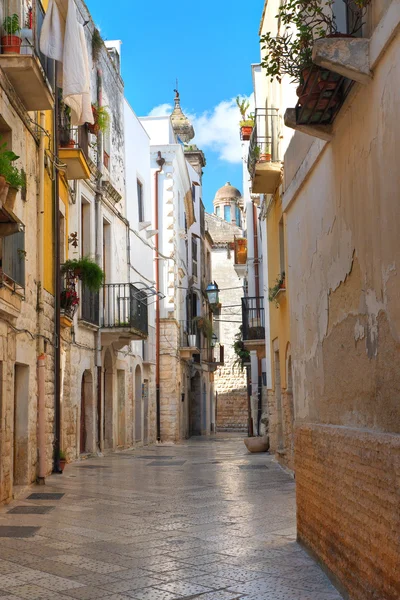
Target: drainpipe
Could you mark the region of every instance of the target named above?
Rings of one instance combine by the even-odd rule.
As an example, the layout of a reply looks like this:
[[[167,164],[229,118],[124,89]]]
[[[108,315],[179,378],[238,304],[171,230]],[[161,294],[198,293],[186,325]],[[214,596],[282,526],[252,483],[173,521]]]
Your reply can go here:
[[[160,150],[156,161],[159,169],[155,171],[154,177],[155,179],[155,203],[154,207],[155,213],[155,228],[157,232],[155,239],[155,263],[156,297],[156,409],[157,431],[157,441],[161,442],[161,418],[160,395],[160,300],[159,296],[160,286],[159,263],[159,209],[159,175],[162,171],[165,160],[161,155]]]
[[[97,182],[95,198],[95,224],[96,228],[95,243],[95,256],[97,265],[103,268],[102,251],[102,218],[101,205],[102,199],[101,184],[103,168],[103,140],[99,134],[98,141],[97,168],[100,174]],[[97,332],[96,339],[96,358],[95,356],[97,371],[97,426],[98,448],[101,453],[103,449],[102,431],[103,431],[102,423],[104,417],[103,412],[102,377],[102,358],[101,335],[101,323],[99,323],[100,326]],[[97,71],[97,102],[100,107],[102,100],[102,73],[99,68]],[[100,293],[99,302],[99,319],[101,320],[103,297]]]
[[[38,397],[38,439],[39,465],[38,482],[44,484],[46,473],[46,448],[45,425],[45,379],[46,357],[44,350],[44,340],[43,336],[44,332],[43,322],[44,312],[43,290],[44,272],[44,181],[45,173],[44,169],[45,149],[45,141],[46,139],[44,131],[45,125],[45,114],[42,110],[40,113],[40,134],[39,157],[39,183],[38,206],[38,278],[39,282],[37,303],[38,315],[38,331],[37,346],[38,358],[37,363]]]
[[[258,299],[260,296],[259,265],[258,238],[258,230],[257,209],[255,203],[253,203],[253,215],[254,253],[254,262],[255,284],[256,295]],[[260,423],[262,411],[262,389],[261,384],[262,374],[262,363],[261,358],[257,358],[257,375],[258,397],[258,407],[257,430],[259,434],[260,428]],[[259,308],[258,304],[260,300],[257,300],[257,307]]]
[[[53,186],[54,200],[54,231],[55,254],[54,267],[55,289],[55,359],[54,364],[55,396],[55,427],[54,450],[54,460],[53,471],[56,473],[62,473],[60,466],[60,452],[61,416],[61,386],[60,369],[61,363],[60,306],[61,281],[60,266],[60,225],[59,202],[59,173],[56,167]],[[58,96],[56,92],[53,115],[53,141],[54,145],[53,152],[57,162],[59,150],[59,131],[58,131],[59,107]],[[58,64],[55,60],[55,88],[57,91],[57,78]]]

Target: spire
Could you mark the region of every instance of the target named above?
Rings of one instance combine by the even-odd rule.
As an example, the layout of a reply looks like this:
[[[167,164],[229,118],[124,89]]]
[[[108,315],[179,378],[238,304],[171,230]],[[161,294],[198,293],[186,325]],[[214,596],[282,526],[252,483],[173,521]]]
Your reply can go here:
[[[186,144],[192,139],[194,138],[195,133],[192,125],[189,120],[184,114],[181,108],[180,101],[180,97],[178,89],[177,90],[178,84],[175,90],[174,88],[175,96],[174,101],[175,105],[174,109],[171,115],[172,126],[177,137],[180,141]]]

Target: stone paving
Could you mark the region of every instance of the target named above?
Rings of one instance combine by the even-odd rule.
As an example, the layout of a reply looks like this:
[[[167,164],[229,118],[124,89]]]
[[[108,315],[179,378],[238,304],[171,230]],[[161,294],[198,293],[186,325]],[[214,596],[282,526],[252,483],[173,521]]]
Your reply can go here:
[[[67,465],[64,475],[48,477],[45,487],[33,487],[22,500],[0,508],[0,600],[98,600],[178,600],[193,598],[208,600],[339,600],[340,596],[320,569],[295,542],[295,487],[293,479],[284,472],[269,455],[248,455],[241,439],[217,438],[206,441],[198,438],[178,446],[148,447]],[[45,499],[38,498],[37,493],[46,493]]]

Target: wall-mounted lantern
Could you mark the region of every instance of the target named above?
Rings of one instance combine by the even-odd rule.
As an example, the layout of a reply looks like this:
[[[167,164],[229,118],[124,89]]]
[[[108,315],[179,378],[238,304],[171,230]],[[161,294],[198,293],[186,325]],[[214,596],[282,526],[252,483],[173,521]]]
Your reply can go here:
[[[208,302],[209,300],[210,305],[215,305],[219,304],[219,290],[218,286],[214,280],[214,283],[211,282],[205,290],[208,297]]]

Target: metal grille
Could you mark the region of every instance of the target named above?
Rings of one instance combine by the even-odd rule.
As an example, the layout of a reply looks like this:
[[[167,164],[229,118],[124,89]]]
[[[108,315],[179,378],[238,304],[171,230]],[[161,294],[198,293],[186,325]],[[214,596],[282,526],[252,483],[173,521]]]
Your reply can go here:
[[[2,239],[2,251],[1,278],[1,283],[12,287],[16,291],[23,291],[25,284],[25,232],[21,231],[13,234]]]
[[[265,339],[265,324],[264,301],[264,297],[246,297],[242,299],[242,338],[244,341],[249,340]]]
[[[257,108],[255,111],[255,119],[253,131],[250,139],[248,161],[248,170],[251,176],[253,176],[256,163],[261,162],[280,162],[279,142],[280,138],[280,119],[277,108]]]

